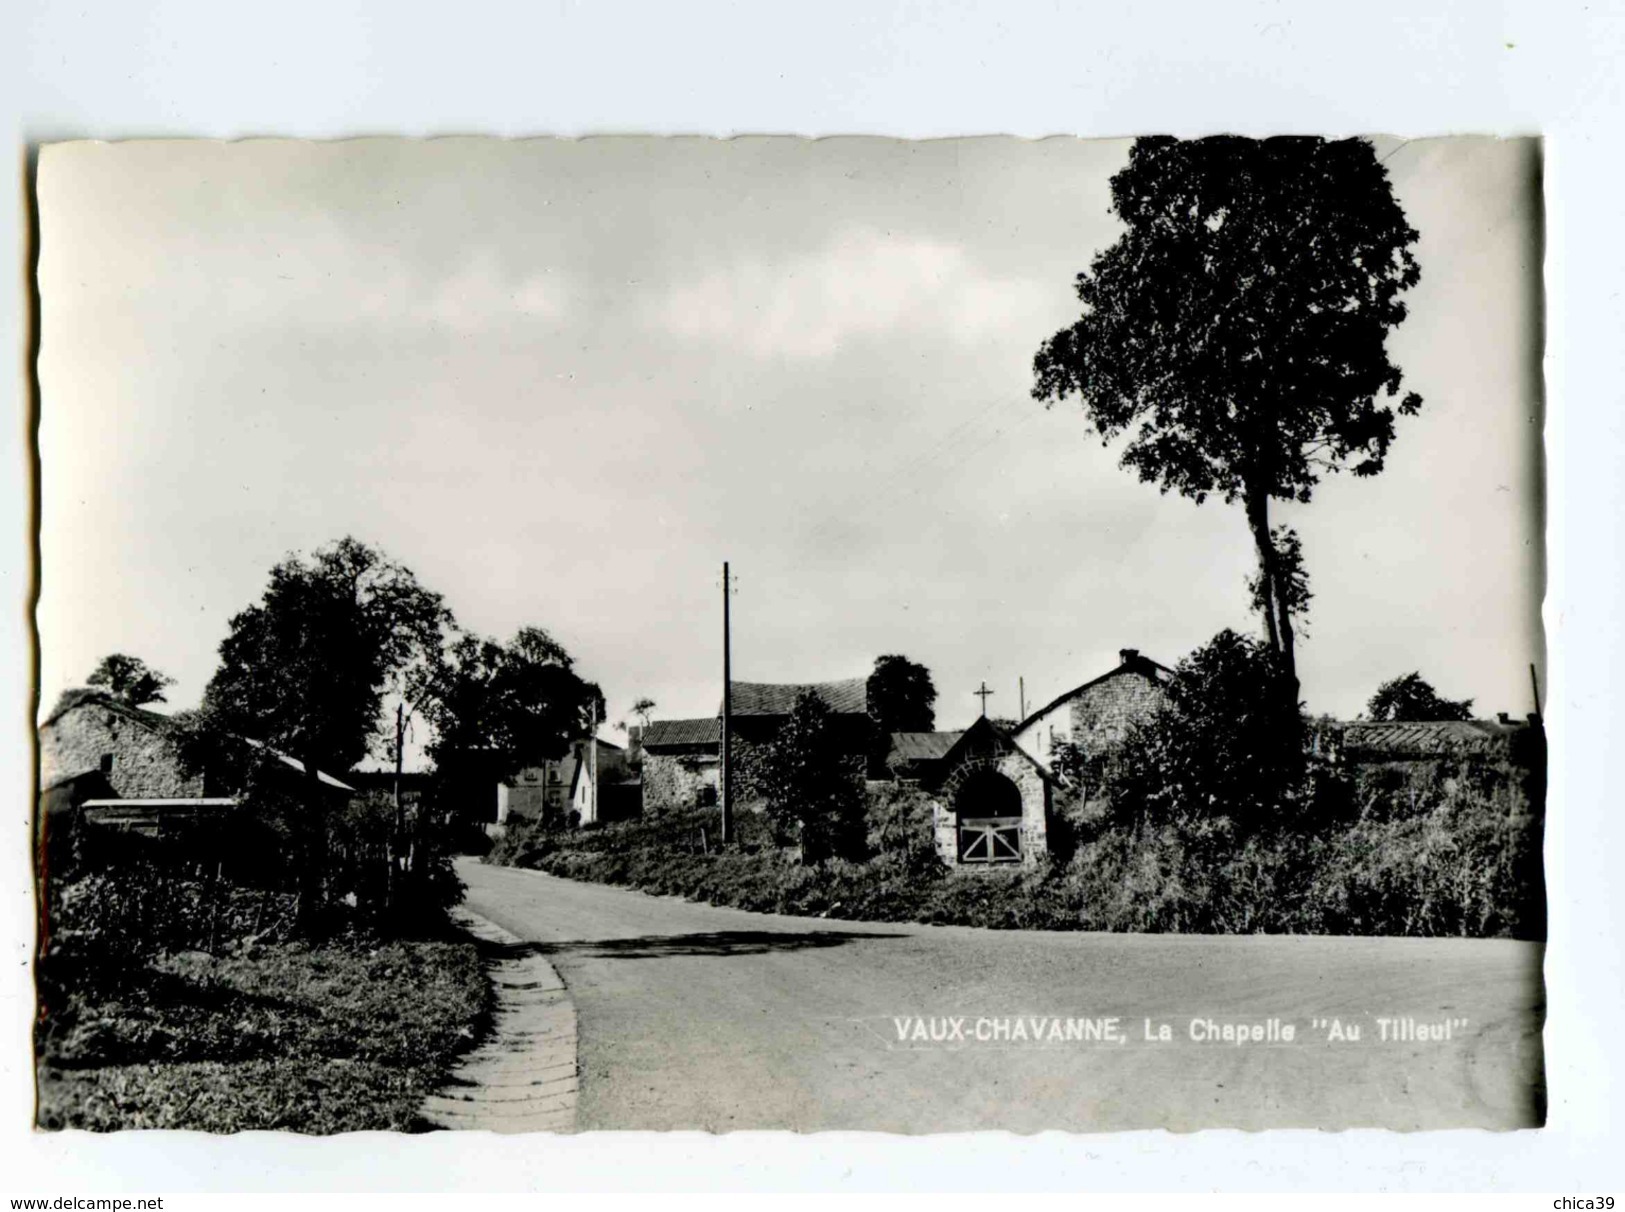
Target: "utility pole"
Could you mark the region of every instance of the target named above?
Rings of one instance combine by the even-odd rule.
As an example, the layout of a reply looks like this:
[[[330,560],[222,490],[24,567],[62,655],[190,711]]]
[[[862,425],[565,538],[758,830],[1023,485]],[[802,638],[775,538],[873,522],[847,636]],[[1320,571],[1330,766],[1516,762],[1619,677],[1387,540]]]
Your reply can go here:
[[[986,698],[996,692],[987,688],[984,680],[978,690],[972,693],[981,699],[981,714],[984,719],[986,716]]]
[[[1018,678],[1019,715],[1018,720],[1024,721],[1026,718],[1025,699],[1024,684],[1024,676]]]
[[[592,708],[592,718],[593,724],[590,740],[590,763],[589,768],[591,779],[591,804],[592,820],[596,822],[600,819],[600,798],[598,746],[596,733],[600,723],[598,703],[594,701]]]
[[[400,883],[410,862],[406,854],[405,823],[401,789],[404,741],[404,699],[397,703],[395,730],[393,796],[394,833],[391,846],[389,902],[393,908],[398,898]]]
[[[721,765],[720,770],[721,841],[725,845],[733,841],[731,738],[731,661],[730,574],[729,563],[724,560],[722,578],[723,608],[723,695],[720,742]]]

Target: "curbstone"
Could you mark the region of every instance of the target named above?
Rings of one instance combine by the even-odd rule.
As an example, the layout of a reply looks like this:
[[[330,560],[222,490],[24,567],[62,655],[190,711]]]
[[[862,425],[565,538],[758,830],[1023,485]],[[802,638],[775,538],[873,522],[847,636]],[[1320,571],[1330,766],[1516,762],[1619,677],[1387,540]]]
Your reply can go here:
[[[490,1037],[456,1066],[447,1085],[423,1101],[421,1116],[437,1128],[448,1130],[483,1130],[506,1133],[575,1131],[579,1081],[576,1011],[562,980],[545,957],[532,953],[499,960],[489,975],[496,995],[495,1019]],[[460,907],[452,912],[458,925],[479,941],[510,948],[523,947],[524,940],[473,911]]]

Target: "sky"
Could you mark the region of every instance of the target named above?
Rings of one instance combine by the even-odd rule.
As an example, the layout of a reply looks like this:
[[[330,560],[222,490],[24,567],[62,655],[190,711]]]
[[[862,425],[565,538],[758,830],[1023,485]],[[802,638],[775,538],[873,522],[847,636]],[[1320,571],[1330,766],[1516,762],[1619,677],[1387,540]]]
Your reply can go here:
[[[276,561],[350,535],[381,548],[442,594],[464,628],[505,639],[524,624],[545,627],[606,692],[612,722],[647,695],[660,719],[714,714],[722,687],[721,562],[732,562],[733,674],[744,681],[809,681],[862,676],[880,653],[902,653],[932,669],[940,728],[972,721],[984,679],[995,716],[1029,710],[1112,667],[1128,646],[1170,665],[1225,627],[1258,632],[1245,589],[1254,553],[1239,507],[1166,496],[1121,467],[1071,402],[1048,409],[1030,398],[1032,353],[1078,314],[1071,279],[1121,230],[1109,210],[1109,176],[1126,162],[1128,140],[608,139],[572,140],[161,141],[51,145],[40,158],[41,708],[112,651],[134,653],[175,678],[170,708],[197,703],[232,615],[257,600]],[[1539,148],[1533,141],[1376,139],[1401,205],[1417,231],[1422,280],[1388,346],[1423,412],[1403,420],[1382,476],[1328,478],[1309,505],[1279,511],[1301,532],[1314,598],[1298,656],[1308,709],[1351,718],[1383,680],[1414,670],[1482,714],[1530,711],[1529,664],[1541,665],[1541,362]]]

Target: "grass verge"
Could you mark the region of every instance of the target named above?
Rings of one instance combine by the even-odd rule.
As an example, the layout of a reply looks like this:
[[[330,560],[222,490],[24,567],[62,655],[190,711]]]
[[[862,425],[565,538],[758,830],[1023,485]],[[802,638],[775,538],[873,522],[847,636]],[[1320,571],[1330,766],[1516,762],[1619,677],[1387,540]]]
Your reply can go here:
[[[416,1112],[423,1098],[442,1084],[455,1057],[476,1044],[490,1013],[490,992],[476,945],[449,932],[443,937],[386,941],[356,935],[317,945],[289,942],[256,945],[225,956],[193,951],[136,958],[115,966],[47,962],[40,975],[41,1011],[36,1037],[39,1084],[38,1124],[45,1129],[191,1129],[220,1133],[274,1129],[315,1134],[368,1130],[424,1130]]]

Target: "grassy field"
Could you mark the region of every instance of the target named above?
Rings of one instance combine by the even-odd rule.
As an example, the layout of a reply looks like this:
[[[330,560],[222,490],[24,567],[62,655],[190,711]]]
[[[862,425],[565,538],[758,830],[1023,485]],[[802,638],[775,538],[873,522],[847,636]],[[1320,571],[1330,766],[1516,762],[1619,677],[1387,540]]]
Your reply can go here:
[[[316,945],[289,942],[254,946],[226,956],[194,951],[152,956],[110,969],[45,967],[40,984],[41,1012],[37,1033],[40,1127],[103,1131],[142,1128],[210,1131],[287,1130],[308,1133],[421,1129],[416,1107],[441,1082],[454,1056],[474,1045],[489,1011],[489,992],[475,944],[449,936],[389,942],[357,937]]]

